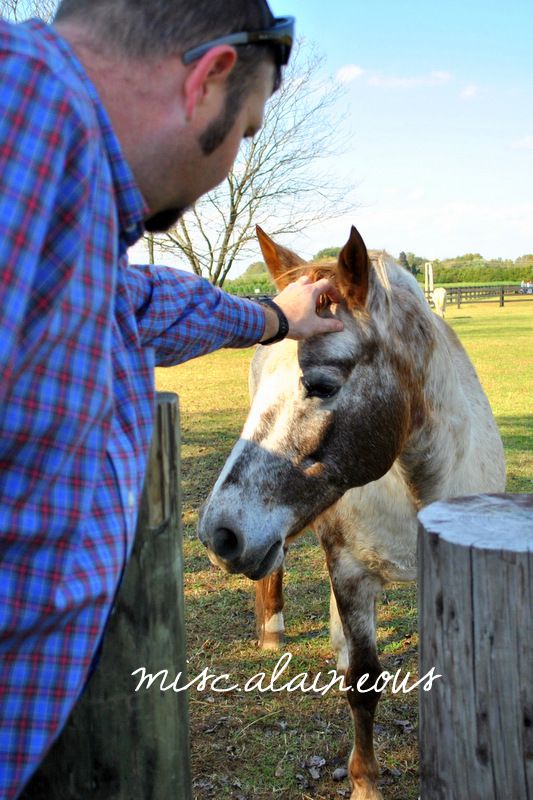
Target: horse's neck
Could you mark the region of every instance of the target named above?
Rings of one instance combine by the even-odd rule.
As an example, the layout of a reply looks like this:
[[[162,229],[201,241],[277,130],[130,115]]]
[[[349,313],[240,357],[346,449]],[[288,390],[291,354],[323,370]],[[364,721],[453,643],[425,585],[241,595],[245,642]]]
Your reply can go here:
[[[463,349],[446,325],[435,317],[435,345],[430,358],[422,392],[421,411],[413,421],[413,425],[405,447],[400,457],[400,462],[412,491],[421,506],[446,495],[450,484],[450,479],[460,460],[471,417],[470,409],[461,377],[468,376],[478,382],[474,371]]]

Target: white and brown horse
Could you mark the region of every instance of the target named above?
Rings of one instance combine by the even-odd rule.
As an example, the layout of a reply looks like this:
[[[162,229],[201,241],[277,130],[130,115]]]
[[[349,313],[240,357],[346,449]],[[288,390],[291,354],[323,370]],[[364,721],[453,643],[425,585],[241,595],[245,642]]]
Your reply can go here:
[[[376,645],[375,606],[381,587],[388,582],[415,578],[417,513],[424,505],[445,497],[504,490],[505,472],[503,449],[491,409],[472,365],[453,331],[431,311],[413,277],[384,254],[370,255],[354,227],[336,265],[326,267],[305,262],[258,231],[265,260],[279,288],[299,274],[333,278],[345,301],[324,307],[320,313],[337,315],[344,323],[344,330],[298,343],[289,340],[257,350],[251,369],[252,406],[244,429],[202,511],[198,532],[214,563],[258,581],[261,638],[274,645],[283,632],[281,583],[284,552],[288,540],[310,524],[325,551],[332,589],[330,608],[332,642],[352,690],[347,693],[355,728],[355,742],[349,763],[353,800],[375,800],[381,796],[376,785],[378,769],[373,747],[373,723],[379,692],[357,692],[358,677],[370,673],[369,687],[381,672]]]

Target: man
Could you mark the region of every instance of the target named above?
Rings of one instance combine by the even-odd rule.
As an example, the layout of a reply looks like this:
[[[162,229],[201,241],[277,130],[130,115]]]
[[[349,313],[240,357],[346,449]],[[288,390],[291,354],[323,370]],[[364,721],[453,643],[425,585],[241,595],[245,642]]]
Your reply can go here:
[[[316,316],[317,297],[335,291],[327,281],[297,281],[280,294],[273,309],[229,296],[199,278],[170,269],[128,266],[126,251],[146,230],[165,230],[200,196],[220,182],[229,171],[243,137],[254,135],[261,127],[265,102],[279,82],[292,42],[292,20],[275,21],[263,0],[63,0],[52,28],[35,21],[16,26],[0,22],[0,375],[0,798],[15,798],[60,731],[87,678],[131,547],[152,429],[154,364],[172,365],[223,346],[242,347],[288,335],[295,339],[339,329],[339,322]]]

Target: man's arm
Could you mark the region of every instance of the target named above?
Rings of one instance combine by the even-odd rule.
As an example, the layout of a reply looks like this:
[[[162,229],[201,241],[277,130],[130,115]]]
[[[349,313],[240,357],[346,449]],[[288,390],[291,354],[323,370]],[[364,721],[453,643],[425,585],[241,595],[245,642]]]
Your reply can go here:
[[[277,333],[280,321],[274,310],[252,301],[230,295],[196,275],[167,267],[141,266],[129,266],[126,271],[129,292],[135,309],[141,342],[156,349],[156,363],[161,366],[171,366],[223,347],[247,347],[269,339]],[[289,338],[300,339],[321,333],[343,329],[339,320],[320,317],[315,312],[320,294],[328,294],[335,300],[339,299],[330,282],[324,279],[312,284],[308,278],[302,278],[282,291],[275,300],[287,317],[289,324]]]

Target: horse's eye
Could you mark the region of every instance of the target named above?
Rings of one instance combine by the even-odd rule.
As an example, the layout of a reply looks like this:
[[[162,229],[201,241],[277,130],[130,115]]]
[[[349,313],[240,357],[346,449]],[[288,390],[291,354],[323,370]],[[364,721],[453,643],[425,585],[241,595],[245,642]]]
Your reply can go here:
[[[322,399],[327,399],[331,398],[337,394],[341,388],[340,385],[323,382],[310,382],[302,378],[302,383],[305,389],[307,397],[312,398],[314,397]]]

